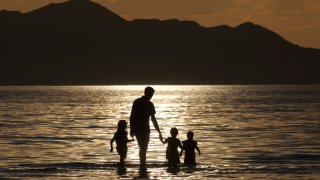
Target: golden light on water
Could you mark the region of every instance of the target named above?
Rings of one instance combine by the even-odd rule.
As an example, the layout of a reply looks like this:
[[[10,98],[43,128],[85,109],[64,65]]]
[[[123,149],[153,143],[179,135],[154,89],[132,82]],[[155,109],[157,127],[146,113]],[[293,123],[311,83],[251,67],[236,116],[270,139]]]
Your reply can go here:
[[[229,89],[227,86],[219,86],[215,87],[209,86],[203,86],[200,94],[199,93],[199,86],[161,86],[157,85],[155,86],[151,85],[156,91],[151,101],[155,104],[156,112],[156,117],[163,136],[165,138],[170,136],[170,129],[174,127],[178,128],[179,132],[178,138],[182,141],[187,139],[186,135],[188,131],[192,130],[195,134],[195,138],[207,138],[205,139],[217,138],[206,132],[201,132],[197,129],[200,128],[197,124],[201,124],[204,126],[212,124],[212,117],[208,114],[203,114],[202,117],[209,117],[207,118],[201,118],[198,113],[206,112],[209,109],[202,109],[203,105],[200,103],[207,104],[208,99],[202,99],[203,95],[207,95],[208,93],[217,92],[214,96],[217,100],[217,103],[221,103],[220,98],[221,92],[228,93]],[[148,161],[155,162],[166,162],[165,155],[166,145],[163,145],[159,140],[158,134],[155,130],[151,121],[150,120],[151,134],[147,157]],[[146,86],[120,86],[116,88],[124,89],[135,92],[136,96],[131,96],[127,98],[129,105],[127,110],[131,110],[132,102],[143,94],[143,90]],[[138,155],[139,148],[136,142],[130,143],[128,152],[128,160],[137,163],[139,162]],[[210,149],[203,148],[203,153],[209,153],[217,147],[209,148]],[[206,145],[216,141],[212,139],[212,141],[208,141],[200,142]],[[223,147],[219,148],[216,148],[223,152]],[[130,111],[129,111],[126,117],[128,119]],[[199,109],[199,111],[195,111],[195,109]],[[198,92],[196,94],[192,92]],[[203,158],[199,157],[199,160]],[[219,119],[220,123],[221,119]],[[181,161],[183,161],[182,157]]]
[[[163,136],[166,137],[170,136],[169,132],[172,127],[178,127],[183,127],[185,123],[183,118],[180,117],[178,110],[177,112],[178,106],[179,96],[175,95],[171,93],[180,89],[181,91],[181,87],[177,86],[162,86],[156,85],[158,86],[151,85],[156,91],[151,101],[154,102],[156,110],[156,117]],[[155,162],[165,162],[165,153],[166,145],[164,145],[160,142],[158,134],[154,128],[152,123],[150,119],[150,123],[151,131],[150,140],[147,157],[148,161]],[[129,144],[129,149],[128,160],[133,161],[137,163],[139,162],[138,155],[139,148],[136,142]],[[130,107],[131,107],[133,100],[143,95],[143,91],[146,86],[138,86],[122,86],[116,87],[120,89],[125,89],[131,91],[136,91],[138,95],[134,97],[130,97]],[[180,128],[180,133],[185,131]],[[128,118],[130,114],[127,114],[127,118]]]
[[[202,122],[205,125],[209,119],[205,119],[199,118],[197,114],[189,114],[200,107],[201,110],[202,105],[197,103],[205,103],[206,99],[202,99],[202,94],[197,94],[191,93],[199,91],[199,86],[173,86],[151,85],[156,91],[151,101],[155,104],[156,112],[156,117],[163,136],[165,138],[170,136],[170,129],[173,127],[177,127],[179,131],[178,139],[182,140],[186,140],[186,133],[191,130],[195,132],[196,137],[207,137],[211,136],[202,133],[198,134],[196,123]],[[117,109],[119,110],[113,109],[114,117],[117,119],[124,119],[129,121],[132,103],[136,99],[143,95],[143,90],[148,85],[136,85],[132,86],[106,86],[102,88],[107,92],[116,90],[124,93],[112,97],[116,99],[106,99],[110,102],[117,101],[121,99],[119,104],[115,106],[120,108]],[[165,153],[166,145],[164,145],[160,142],[158,134],[155,130],[151,121],[150,122],[151,132],[150,137],[150,141],[148,149],[147,160],[150,162],[166,162]],[[139,162],[139,148],[136,141],[128,144],[129,149],[128,150],[127,161],[138,164]],[[229,88],[223,87],[217,87],[217,91],[223,91],[227,92]],[[208,89],[209,88],[204,86],[202,93],[206,94]],[[118,155],[114,154],[114,156],[116,160]],[[109,137],[115,132],[110,132]],[[216,96],[217,100],[222,98]],[[116,126],[116,121],[114,121],[114,126]],[[94,87],[100,89],[103,87]],[[202,112],[194,112],[198,114]],[[205,148],[202,152],[206,152]],[[101,98],[106,98],[105,96]],[[115,131],[114,127],[113,131]]]
[[[308,178],[313,179],[318,175],[317,161],[318,122],[320,115],[318,109],[319,95],[319,87],[315,86],[310,87],[299,86],[295,87],[281,86],[153,86],[156,91],[152,100],[157,112],[156,116],[164,138],[170,136],[170,128],[178,127],[180,140],[187,140],[186,133],[190,130],[194,131],[195,137],[202,154],[196,157],[198,164],[196,171],[190,172],[182,168],[178,174],[172,174],[164,167],[166,146],[161,143],[158,136],[150,120],[151,135],[147,157],[148,170],[148,177],[168,179],[201,178],[208,177],[229,178],[230,174],[235,177],[244,179],[261,178],[284,179],[292,179],[297,175],[295,171],[307,167],[301,177],[310,172]],[[129,120],[131,108],[133,101],[143,95],[144,86],[71,86],[69,87],[1,87],[0,92],[4,98],[0,102],[1,111],[0,148],[1,153],[0,170],[14,167],[14,174],[35,174],[27,170],[40,168],[39,172],[55,176],[57,172],[40,171],[48,168],[67,171],[61,171],[63,177],[88,177],[116,179],[120,177],[130,178],[137,177],[139,170],[138,166],[139,162],[137,142],[130,142],[126,161],[128,165],[125,173],[118,172],[114,165],[119,159],[117,152],[109,153],[110,141],[117,128],[117,122],[121,119]],[[279,169],[288,171],[288,174],[279,174]],[[10,171],[0,171],[0,176],[5,173]]]

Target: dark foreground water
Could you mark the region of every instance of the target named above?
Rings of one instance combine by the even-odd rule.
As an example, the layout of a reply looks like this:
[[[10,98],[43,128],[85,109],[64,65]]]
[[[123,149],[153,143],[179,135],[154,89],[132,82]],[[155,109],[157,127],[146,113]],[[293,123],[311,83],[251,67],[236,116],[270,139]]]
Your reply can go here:
[[[115,179],[119,178],[128,179],[137,178],[162,179],[269,179],[320,179],[320,86],[154,86],[156,92],[152,100],[156,108],[158,121],[164,137],[169,136],[170,127],[177,127],[179,131],[178,139],[185,140],[187,131],[193,130],[202,153],[197,159],[198,165],[194,169],[182,166],[178,169],[168,169],[165,164],[165,146],[161,144],[154,129],[152,131],[148,154],[148,163],[145,169],[139,168],[138,151],[136,142],[129,143],[127,162],[126,168],[120,168],[114,165],[118,160],[118,154],[109,152],[109,143],[116,129],[117,121],[121,119],[128,120],[133,100],[142,95],[144,86],[81,86],[73,87],[64,86],[60,87],[0,87],[0,178],[35,179]]]

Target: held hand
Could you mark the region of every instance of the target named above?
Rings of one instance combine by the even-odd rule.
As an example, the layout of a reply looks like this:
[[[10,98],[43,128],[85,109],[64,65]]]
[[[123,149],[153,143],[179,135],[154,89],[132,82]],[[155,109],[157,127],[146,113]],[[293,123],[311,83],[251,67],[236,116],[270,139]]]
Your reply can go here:
[[[159,133],[159,138],[162,143],[163,143],[163,138],[161,133]]]
[[[110,152],[113,152],[113,147],[111,147]]]
[[[182,150],[180,153],[180,156],[184,155],[183,154]]]
[[[134,134],[135,133],[131,132],[130,133],[131,138],[134,138]]]
[[[201,155],[201,152],[199,150],[199,155]]]

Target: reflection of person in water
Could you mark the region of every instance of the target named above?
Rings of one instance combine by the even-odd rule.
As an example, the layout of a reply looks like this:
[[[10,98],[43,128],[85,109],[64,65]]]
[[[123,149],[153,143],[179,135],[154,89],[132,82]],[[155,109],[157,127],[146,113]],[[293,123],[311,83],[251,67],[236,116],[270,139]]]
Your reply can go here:
[[[194,135],[192,131],[189,131],[187,134],[187,136],[188,140],[183,141],[183,148],[180,153],[181,156],[183,152],[184,149],[185,153],[184,164],[189,165],[196,165],[195,156],[195,148],[198,152],[200,156],[200,150],[197,145],[197,141],[194,141],[193,138]]]
[[[181,141],[180,140],[176,138],[178,134],[178,129],[176,128],[171,128],[170,133],[171,135],[172,136],[167,138],[163,141],[161,142],[165,143],[163,144],[168,143],[167,149],[166,152],[166,158],[168,159],[168,163],[170,167],[171,166],[175,167],[180,161],[179,153],[177,149],[179,146],[182,149]]]
[[[153,125],[158,132],[159,134],[159,138],[162,139],[162,136],[155,116],[156,112],[154,106],[154,104],[150,101],[155,91],[152,87],[146,87],[144,92],[144,96],[141,97],[135,100],[132,107],[130,118],[130,133],[131,137],[137,136],[136,137],[140,149],[139,152],[140,164],[145,166],[146,160],[146,155],[150,137],[150,130],[149,121],[150,117],[151,117]]]
[[[126,158],[127,152],[127,143],[133,141],[134,141],[134,139],[130,140],[128,140],[127,135],[128,134],[126,130],[125,130],[127,127],[127,122],[124,120],[120,120],[118,123],[118,128],[116,132],[110,142],[110,146],[111,146],[110,152],[113,152],[113,142],[116,141],[116,147],[117,151],[120,156],[120,165],[124,165],[124,159]]]

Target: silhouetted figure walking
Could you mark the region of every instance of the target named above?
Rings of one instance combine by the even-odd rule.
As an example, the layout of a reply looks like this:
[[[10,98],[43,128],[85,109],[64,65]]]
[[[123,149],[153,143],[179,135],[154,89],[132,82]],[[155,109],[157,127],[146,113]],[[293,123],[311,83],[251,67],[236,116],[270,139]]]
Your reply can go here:
[[[150,138],[150,130],[149,121],[150,117],[151,117],[153,125],[158,132],[159,134],[159,138],[162,139],[162,136],[155,116],[156,112],[154,106],[154,104],[150,101],[155,91],[152,87],[146,87],[144,91],[144,96],[141,97],[135,100],[132,107],[130,118],[130,133],[131,137],[137,136],[136,137],[140,149],[139,151],[140,165],[145,165],[146,163],[146,155]]]
[[[168,161],[169,166],[174,167],[176,167],[177,164],[181,162],[180,161],[179,153],[177,148],[180,147],[182,150],[182,145],[180,140],[176,138],[178,134],[178,129],[176,128],[171,128],[170,132],[171,136],[171,137],[166,138],[164,141],[162,139],[163,144],[168,143],[168,144],[166,152],[166,157]]]
[[[116,132],[110,142],[110,146],[111,146],[110,152],[113,152],[113,142],[116,141],[116,147],[117,151],[120,156],[120,165],[124,165],[124,159],[126,158],[127,152],[127,143],[135,140],[133,139],[129,140],[127,137],[128,134],[126,130],[125,130],[127,127],[127,122],[124,120],[120,120],[118,123],[118,127]]]
[[[201,153],[200,150],[197,145],[197,141],[194,141],[193,139],[194,133],[191,131],[190,130],[187,134],[187,136],[188,140],[183,141],[183,147],[180,153],[181,156],[184,150],[185,152],[184,164],[189,165],[196,165],[195,156],[195,148],[198,152],[200,156]]]

